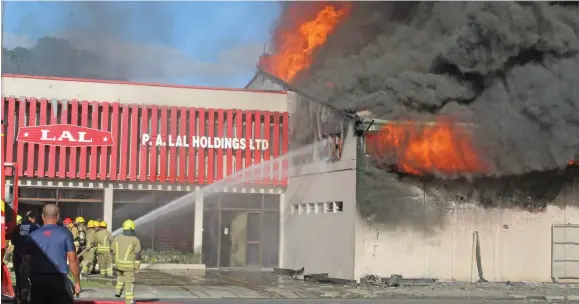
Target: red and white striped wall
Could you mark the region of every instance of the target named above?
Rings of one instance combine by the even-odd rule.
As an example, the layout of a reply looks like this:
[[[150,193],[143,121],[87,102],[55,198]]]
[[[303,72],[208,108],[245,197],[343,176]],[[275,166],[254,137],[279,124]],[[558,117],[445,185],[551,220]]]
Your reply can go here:
[[[127,104],[103,101],[71,100],[66,101],[31,98],[17,98],[7,97],[3,99],[5,126],[3,141],[5,161],[19,163],[18,176],[30,178],[68,179],[111,181],[155,182],[181,184],[210,184],[251,166],[272,160],[288,151],[288,113],[264,111]],[[52,124],[68,124],[112,132],[114,146],[71,147],[47,145],[17,141],[19,127],[49,125]],[[253,184],[287,186],[288,161],[277,161],[262,168],[264,175],[257,172],[245,172],[245,174],[256,174],[260,178],[252,180]],[[247,145],[245,149],[231,149],[208,147],[195,147],[191,141],[193,137],[246,139]],[[167,143],[170,135],[173,143],[177,137],[186,138],[190,147],[163,145],[157,146],[154,141],[158,134]],[[249,141],[257,139],[266,140],[268,147],[263,149],[249,148]],[[144,143],[144,133],[151,139]]]

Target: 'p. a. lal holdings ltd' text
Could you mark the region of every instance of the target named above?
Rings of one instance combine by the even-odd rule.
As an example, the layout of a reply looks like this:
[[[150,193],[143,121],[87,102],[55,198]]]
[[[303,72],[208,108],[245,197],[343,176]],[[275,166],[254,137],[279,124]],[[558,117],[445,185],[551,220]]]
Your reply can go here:
[[[194,136],[188,137],[179,135],[174,137],[169,134],[164,141],[163,136],[159,135],[152,137],[148,134],[141,134],[141,145],[157,146],[180,147],[206,148],[243,150],[266,150],[270,147],[268,140],[264,139],[228,138],[199,136]]]

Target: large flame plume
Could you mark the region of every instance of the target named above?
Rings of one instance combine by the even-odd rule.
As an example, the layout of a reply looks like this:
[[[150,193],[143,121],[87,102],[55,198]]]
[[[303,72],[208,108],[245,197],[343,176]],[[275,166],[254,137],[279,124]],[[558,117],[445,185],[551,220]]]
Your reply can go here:
[[[314,52],[317,48],[325,43],[328,37],[343,18],[348,14],[350,7],[350,3],[343,3],[339,4],[323,4],[315,14],[313,18],[295,26],[282,24],[278,27],[274,43],[274,54],[261,59],[260,66],[272,74],[289,83],[291,83],[298,73],[309,68],[313,60],[313,56]],[[293,16],[285,16],[295,23],[295,20],[291,20]]]
[[[461,174],[474,174],[488,172],[488,167],[485,163],[477,154],[470,139],[467,126],[455,123],[446,118],[439,118],[436,123],[398,122],[392,122],[385,125],[376,133],[367,135],[366,144],[368,154],[378,159],[386,159],[388,163],[395,164],[398,169],[407,173],[416,174],[422,174],[435,172],[446,175]]]

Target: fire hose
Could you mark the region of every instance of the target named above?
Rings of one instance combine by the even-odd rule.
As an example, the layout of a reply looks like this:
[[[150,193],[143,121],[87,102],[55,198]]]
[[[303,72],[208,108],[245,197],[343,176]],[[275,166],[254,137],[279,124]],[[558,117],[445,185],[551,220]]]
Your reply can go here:
[[[483,282],[488,282],[484,277],[483,269],[482,265],[482,261],[480,243],[478,230],[473,233],[473,243],[475,247],[475,252],[477,268],[479,278],[478,282],[485,283]]]

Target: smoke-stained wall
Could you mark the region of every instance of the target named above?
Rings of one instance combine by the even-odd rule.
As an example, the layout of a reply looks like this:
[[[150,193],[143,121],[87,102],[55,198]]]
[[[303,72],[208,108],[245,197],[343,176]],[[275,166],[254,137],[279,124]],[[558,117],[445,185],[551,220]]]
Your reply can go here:
[[[309,159],[301,159],[305,162],[309,162],[326,159],[328,161],[337,161],[340,159],[331,159],[337,144],[336,140],[353,140],[350,138],[346,139],[346,135],[348,124],[352,121],[342,111],[330,108],[301,95],[297,94],[293,94],[294,98],[290,101],[292,104],[289,108],[291,109],[289,141],[290,149],[298,149],[315,143],[313,154]]]
[[[575,166],[548,172],[535,172],[512,177],[446,180],[433,177],[417,177],[377,168],[369,157],[365,157],[360,148],[357,160],[357,207],[358,215],[356,221],[356,278],[372,275],[387,276],[398,274],[408,278],[433,278],[449,280],[476,281],[481,278],[492,281],[521,281],[544,282],[551,280],[552,239],[551,232],[553,225],[579,224],[579,168]],[[481,276],[478,271],[475,232],[479,235],[479,248]],[[575,259],[573,248],[566,248],[566,254],[558,259]],[[566,268],[567,276],[579,275],[573,268]]]
[[[565,187],[569,187],[579,175],[579,166],[570,166],[565,169],[554,170],[547,172],[533,172],[521,175],[496,178],[456,179],[440,179],[435,176],[415,176],[384,169],[370,157],[364,154],[363,150],[359,148],[357,160],[357,206],[361,217],[372,223],[378,223],[392,230],[402,228],[435,231],[445,224],[445,217],[454,206],[472,204],[483,209],[516,210],[532,213],[541,213],[550,205],[561,207],[561,202],[558,198]],[[579,192],[575,206],[579,209]]]

